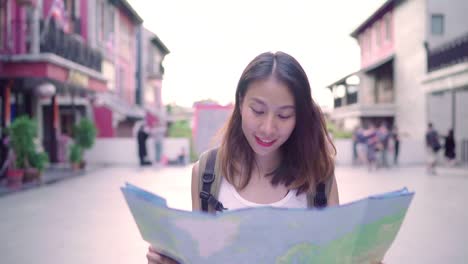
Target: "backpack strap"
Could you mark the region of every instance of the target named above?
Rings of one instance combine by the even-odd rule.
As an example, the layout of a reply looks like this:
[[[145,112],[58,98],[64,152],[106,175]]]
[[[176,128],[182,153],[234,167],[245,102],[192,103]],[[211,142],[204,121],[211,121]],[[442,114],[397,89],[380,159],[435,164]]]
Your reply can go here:
[[[323,208],[327,206],[328,204],[328,199],[331,189],[332,185],[335,180],[335,178],[334,173],[330,178],[323,182],[318,183],[316,187],[315,193],[309,193],[307,196],[307,204],[308,208]]]
[[[207,159],[204,168],[200,168],[200,172],[203,172],[200,183],[201,189],[199,196],[201,200],[202,211],[207,212],[209,211],[209,205],[216,211],[221,211],[226,210],[222,204],[222,203],[217,200],[220,178],[216,176],[215,169],[217,153],[217,148],[212,150],[207,153]]]

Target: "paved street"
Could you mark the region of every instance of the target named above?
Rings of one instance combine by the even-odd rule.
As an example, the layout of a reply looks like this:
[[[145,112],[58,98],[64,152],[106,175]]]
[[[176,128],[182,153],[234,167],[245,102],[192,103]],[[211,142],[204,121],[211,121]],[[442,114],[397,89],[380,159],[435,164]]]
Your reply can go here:
[[[190,173],[191,167],[151,168],[124,167],[106,168],[50,185],[5,196],[0,198],[0,263],[10,264],[17,263],[71,264],[86,263],[145,263],[146,243],[142,241],[119,188],[127,181],[167,197],[169,205],[181,209],[190,209]],[[468,211],[464,204],[468,197],[468,171],[441,169],[438,175],[426,175],[423,167],[397,168],[369,173],[363,168],[340,167],[336,170],[342,204],[376,193],[398,189],[405,186],[417,192],[401,230],[385,259],[385,263],[465,263],[468,258]]]

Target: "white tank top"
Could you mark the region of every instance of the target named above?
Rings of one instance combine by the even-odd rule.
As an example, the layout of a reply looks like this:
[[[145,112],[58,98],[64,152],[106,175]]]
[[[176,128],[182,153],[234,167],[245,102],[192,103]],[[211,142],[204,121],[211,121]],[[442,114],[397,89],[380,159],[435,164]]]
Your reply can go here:
[[[249,201],[241,197],[234,187],[226,179],[222,178],[219,192],[218,199],[223,205],[223,206],[229,210],[244,208],[249,207],[255,207],[268,206],[286,208],[307,208],[307,196],[304,192],[298,196],[296,194],[298,190],[290,190],[286,196],[280,200],[276,202],[268,204],[260,204]]]

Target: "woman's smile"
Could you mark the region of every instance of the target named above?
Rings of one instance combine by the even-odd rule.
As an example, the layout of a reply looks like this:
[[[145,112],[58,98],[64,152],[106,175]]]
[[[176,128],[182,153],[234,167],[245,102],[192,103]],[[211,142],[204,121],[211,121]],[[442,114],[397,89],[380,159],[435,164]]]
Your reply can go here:
[[[273,145],[276,141],[277,140],[270,140],[262,139],[256,136],[255,135],[256,142],[260,145],[264,147],[269,147]]]

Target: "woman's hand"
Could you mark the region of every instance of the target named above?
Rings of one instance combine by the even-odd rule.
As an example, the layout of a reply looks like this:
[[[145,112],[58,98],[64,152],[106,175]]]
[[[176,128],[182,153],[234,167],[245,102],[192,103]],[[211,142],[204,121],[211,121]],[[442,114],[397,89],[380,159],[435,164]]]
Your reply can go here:
[[[168,257],[164,256],[157,252],[155,248],[153,248],[150,244],[148,251],[147,255],[146,255],[148,260],[148,264],[178,264],[178,262]]]

